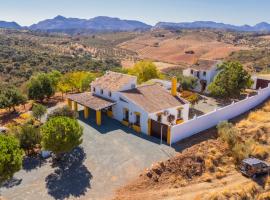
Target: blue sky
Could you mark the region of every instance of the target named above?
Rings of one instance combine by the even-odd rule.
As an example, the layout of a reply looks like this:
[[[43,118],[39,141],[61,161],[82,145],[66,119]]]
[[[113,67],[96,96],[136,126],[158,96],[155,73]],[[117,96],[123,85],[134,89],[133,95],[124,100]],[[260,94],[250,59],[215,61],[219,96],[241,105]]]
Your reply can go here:
[[[11,21],[15,21],[22,25],[29,25],[44,19],[55,17],[57,15],[62,15],[67,17],[90,18],[97,16],[105,16],[118,17],[124,19],[133,19],[142,21],[152,25],[159,21],[181,22],[201,20],[210,20],[214,21],[234,24],[238,25],[247,24],[253,25],[262,21],[270,22],[270,0],[0,0],[0,20]]]

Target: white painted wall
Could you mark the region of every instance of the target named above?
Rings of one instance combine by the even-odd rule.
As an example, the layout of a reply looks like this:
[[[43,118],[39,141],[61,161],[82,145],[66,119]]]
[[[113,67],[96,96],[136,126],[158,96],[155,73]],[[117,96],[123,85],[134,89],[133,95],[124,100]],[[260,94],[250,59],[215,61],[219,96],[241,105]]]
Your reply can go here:
[[[217,66],[213,66],[211,69],[207,70],[197,70],[193,69],[193,73],[192,75],[191,73],[191,69],[193,68],[190,68],[183,70],[183,75],[186,76],[191,76],[197,78],[199,78],[195,75],[194,75],[195,73],[199,73],[199,77],[201,77],[198,79],[198,83],[196,87],[195,89],[194,87],[194,91],[200,92],[201,91],[201,87],[200,80],[206,80],[207,82],[207,86],[212,82],[214,78],[217,74],[218,73],[217,68]],[[206,72],[206,74],[204,77],[204,72]],[[219,64],[222,62],[217,63]],[[207,92],[207,91],[208,90],[204,91]]]
[[[140,113],[140,118],[141,132],[147,134],[148,132],[148,113],[132,102],[126,98],[122,96],[120,92],[118,92],[114,95],[118,98],[117,104],[113,106],[113,115],[116,120],[121,121],[122,121],[124,116],[122,115],[124,114],[123,109],[126,108],[129,110],[129,120],[131,123],[135,123],[136,115],[133,113],[138,112]],[[120,96],[123,100],[127,101],[125,102],[120,100]]]
[[[259,90],[257,95],[249,97],[245,99],[235,103],[216,110],[206,114],[198,117],[194,119],[190,120],[178,125],[172,126],[171,131],[171,143],[174,143],[200,132],[215,126],[220,122],[222,121],[231,119],[246,112],[260,104],[264,101],[270,97],[270,83],[269,86],[266,88]]]
[[[162,115],[162,119],[161,123],[166,124],[168,124],[167,118],[170,114],[175,116],[175,121],[174,119],[173,124],[176,124],[176,121],[178,112],[178,108],[182,107],[182,117],[184,121],[187,121],[188,120],[189,110],[190,105],[187,102],[186,104],[171,108],[158,111],[159,112],[151,113],[149,114],[149,118],[153,119],[153,120],[157,121],[157,114],[162,112],[162,114],[165,110],[168,111],[169,114],[166,116]]]

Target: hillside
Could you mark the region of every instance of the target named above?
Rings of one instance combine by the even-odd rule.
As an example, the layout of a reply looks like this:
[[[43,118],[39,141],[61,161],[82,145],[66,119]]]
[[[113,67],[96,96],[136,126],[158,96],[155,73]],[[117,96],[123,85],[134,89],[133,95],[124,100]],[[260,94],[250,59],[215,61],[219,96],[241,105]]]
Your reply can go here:
[[[237,197],[233,195],[251,196],[245,199],[255,199],[267,191],[270,180],[262,179],[258,181],[259,184],[242,176],[236,169],[236,167],[228,147],[224,142],[218,139],[210,139],[196,144],[191,147],[186,149],[174,157],[164,162],[157,163],[150,168],[145,170],[138,178],[122,188],[118,191],[115,198],[116,200],[133,199],[143,199],[147,200],[158,199],[183,200],[188,199],[192,200],[207,199],[230,199],[222,197],[223,193],[230,197]],[[269,155],[270,135],[270,101],[259,109],[239,118],[235,122],[235,126],[240,132],[241,138],[245,141],[252,139],[256,141],[256,145],[252,145],[252,155],[270,161]],[[241,187],[246,184],[245,188]],[[215,135],[213,131],[211,134]],[[241,196],[236,196],[240,198]]]
[[[74,37],[62,34],[52,34],[40,33],[29,31],[10,30],[0,29],[0,47],[1,51],[0,56],[0,80],[18,85],[20,85],[30,78],[34,74],[38,72],[45,72],[53,70],[58,70],[62,72],[77,70],[98,71],[103,72],[106,70],[112,70],[121,66],[120,60],[125,59],[133,59],[135,53],[115,47],[116,45],[122,42],[136,37],[137,33],[128,32],[113,34],[115,33],[84,36],[74,36]]]
[[[251,48],[253,44],[243,36],[239,37],[239,35],[235,33],[227,32],[204,30],[188,30],[176,31],[158,30],[146,33],[131,40],[125,42],[119,45],[119,47],[132,51],[136,52],[141,59],[151,59],[157,61],[166,62],[176,64],[191,64],[195,62],[198,58],[209,59],[222,59],[227,57],[233,52],[241,50],[247,50]]]

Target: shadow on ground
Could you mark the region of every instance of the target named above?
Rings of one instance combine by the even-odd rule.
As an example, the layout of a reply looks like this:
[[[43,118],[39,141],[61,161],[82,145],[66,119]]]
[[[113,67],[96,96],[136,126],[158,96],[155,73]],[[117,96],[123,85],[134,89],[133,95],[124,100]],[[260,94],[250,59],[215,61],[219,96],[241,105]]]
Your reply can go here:
[[[12,188],[12,187],[20,185],[22,181],[22,179],[18,179],[13,177],[14,178],[12,178],[9,180],[4,182],[1,186],[2,187],[8,188]]]
[[[115,119],[106,116],[106,114],[102,113],[102,125],[100,126],[99,127],[96,123],[95,113],[92,109],[88,112],[90,113],[88,119],[86,119],[85,120],[83,111],[79,111],[79,120],[87,124],[96,130],[101,134],[109,134],[115,131],[120,129],[124,131],[125,133],[132,134],[135,136],[151,142],[156,144],[160,144],[160,140],[161,139],[150,136],[149,136],[145,134],[135,132],[131,127],[128,127],[122,124],[118,121]],[[167,143],[163,141],[164,145],[165,144]]]
[[[63,199],[67,198],[71,196],[75,197],[80,197],[81,195],[85,195],[86,191],[91,188],[90,180],[92,179],[92,175],[88,170],[83,164],[86,157],[84,150],[80,147],[74,149],[71,153],[64,155],[62,159],[56,164],[54,164],[55,170],[52,174],[48,175],[45,180],[46,182],[46,186],[48,190],[48,194],[49,194],[56,199]]]
[[[40,167],[46,163],[47,161],[42,159],[38,156],[28,156],[23,159],[23,163],[22,168],[26,171],[30,171],[34,169],[38,169],[36,168]]]

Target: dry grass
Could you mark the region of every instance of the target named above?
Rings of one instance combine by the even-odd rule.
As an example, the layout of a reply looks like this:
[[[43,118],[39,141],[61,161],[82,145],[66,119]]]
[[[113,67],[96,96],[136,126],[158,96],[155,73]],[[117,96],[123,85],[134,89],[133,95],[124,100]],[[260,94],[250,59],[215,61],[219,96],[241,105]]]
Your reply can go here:
[[[244,200],[254,200],[259,192],[259,188],[257,184],[255,183],[247,183],[244,188],[243,185],[239,185],[232,188],[230,188],[230,187],[220,191],[217,191],[202,195],[202,196],[196,198],[196,200],[200,200],[198,199],[205,200],[227,200],[231,199]]]
[[[270,191],[269,191],[262,193],[257,196],[256,199],[257,200],[269,200],[270,198]]]
[[[181,190],[190,189],[196,185],[197,189],[189,194],[194,198],[197,194],[196,200],[225,200],[229,199],[236,200],[250,200],[257,199],[264,200],[269,199],[269,192],[265,192],[270,190],[270,177],[265,182],[264,188],[235,172],[235,159],[232,155],[232,150],[229,150],[229,146],[220,139],[210,139],[199,143],[186,149],[177,156],[165,162],[156,164],[152,168],[145,171],[140,177],[121,189],[117,192],[116,199],[180,199],[184,199],[185,193],[177,193],[177,189]],[[269,159],[269,145],[270,125],[269,121],[270,101],[258,110],[251,113],[233,126],[237,132],[237,138],[239,145],[233,151],[242,153],[249,152],[252,155],[260,158]],[[158,191],[164,192],[165,196],[158,198]],[[205,189],[206,185],[211,185],[211,191]],[[247,152],[242,150],[248,148]],[[234,179],[230,177],[235,176]],[[202,196],[198,194],[203,193]],[[240,155],[245,157],[246,155]]]

